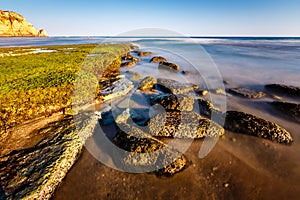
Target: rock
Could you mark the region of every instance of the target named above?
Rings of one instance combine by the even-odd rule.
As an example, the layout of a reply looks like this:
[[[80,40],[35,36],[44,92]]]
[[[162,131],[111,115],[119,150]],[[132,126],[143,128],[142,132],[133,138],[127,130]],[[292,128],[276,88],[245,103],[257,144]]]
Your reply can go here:
[[[152,97],[151,103],[152,105],[159,104],[164,107],[167,111],[191,111],[193,108],[194,103],[194,99],[191,96],[187,95],[177,94],[179,95],[169,94],[161,94],[163,95],[158,95],[153,98]]]
[[[134,61],[127,61],[129,62],[125,62],[121,64],[121,67],[132,67],[136,66],[136,62]]]
[[[152,57],[152,59],[150,61],[150,63],[163,62],[167,62],[167,59],[161,56],[156,56]]]
[[[101,87],[99,92],[97,95],[97,99],[104,101],[112,100],[118,98],[127,94],[134,88],[134,86],[132,82],[125,78],[114,81],[105,87]]]
[[[223,89],[219,88],[212,91],[216,94],[223,95],[227,96],[225,95],[227,95],[225,91]]]
[[[139,84],[138,89],[143,90],[141,91],[148,90],[149,90],[153,88],[154,84],[158,83],[157,82],[157,81],[154,77],[150,76],[148,76],[144,78]]]
[[[122,123],[126,123],[127,121],[130,117],[130,111],[128,107],[125,111],[116,117],[115,122],[119,124]]]
[[[47,34],[44,29],[39,30],[35,29],[32,24],[28,23],[23,16],[17,13],[10,11],[6,11],[0,10],[0,37],[22,36],[31,37],[43,37],[47,36]]]
[[[83,147],[84,141],[89,137],[90,137],[97,122],[96,118],[84,116],[76,116],[80,118],[80,122],[75,125],[73,116],[67,116],[62,119],[55,121],[40,129],[35,130],[32,134],[38,134],[46,136],[33,146],[18,150],[15,150],[5,155],[0,157],[0,175],[1,179],[0,194],[1,199],[50,199],[56,188],[62,181],[79,156]]]
[[[138,72],[129,71],[124,72],[130,76],[130,80],[133,81],[137,81],[143,78],[142,77]]]
[[[179,66],[177,64],[163,61],[164,62],[160,62],[158,67],[160,68],[167,69],[172,69],[178,71],[179,70]]]
[[[115,144],[126,151],[126,153],[114,161],[117,166],[121,165],[123,169],[125,167],[124,171],[135,172],[153,172],[159,175],[169,176],[173,175],[178,172],[182,171],[187,165],[187,161],[186,157],[176,150],[169,147],[164,143],[141,130],[133,126],[126,124],[118,124],[121,128],[116,135],[113,140]]]
[[[192,139],[197,138],[212,137],[216,137],[220,136],[224,134],[224,129],[219,125],[206,118],[201,117],[200,115],[194,112],[184,111],[180,112],[176,111],[171,111],[173,112],[160,113],[150,119],[148,125],[151,135],[159,137],[185,138],[189,138]]]
[[[138,54],[138,56],[142,57],[145,56],[149,56],[153,54],[153,52],[145,51],[146,52],[139,51]]]
[[[203,96],[207,95],[209,91],[207,90],[201,90],[197,89],[199,90],[195,90],[195,93],[198,95]]]
[[[212,111],[213,113],[214,108],[213,104],[209,101],[204,99],[197,99],[198,106],[199,112],[202,115],[207,117],[211,117]]]
[[[267,84],[269,85],[265,85],[265,88],[270,91],[276,92],[282,94],[290,96],[299,97],[300,97],[300,88],[292,86],[289,86],[281,84]]]
[[[225,121],[224,128],[231,131],[239,133],[246,134],[271,140],[272,141],[285,144],[291,144],[293,141],[291,134],[288,131],[276,124],[250,114],[245,113],[243,112],[233,111],[230,111],[226,112],[226,117]]]
[[[128,53],[126,55],[122,56],[122,60],[129,61],[127,60],[132,61],[136,62],[140,60],[139,58],[133,56]]]
[[[159,78],[157,80],[157,86],[166,92],[176,94],[182,94],[190,92],[195,90],[199,88],[197,87],[199,86],[191,84],[187,83],[181,83],[177,81],[171,79]]]
[[[265,96],[266,94],[264,92],[258,91],[252,89],[246,88],[230,88],[229,91],[230,93],[238,95],[249,98],[261,98]]]
[[[287,102],[273,101],[275,102],[270,102],[270,103],[273,107],[281,112],[286,114],[287,115],[291,116],[293,118],[300,120],[300,104],[291,103]]]

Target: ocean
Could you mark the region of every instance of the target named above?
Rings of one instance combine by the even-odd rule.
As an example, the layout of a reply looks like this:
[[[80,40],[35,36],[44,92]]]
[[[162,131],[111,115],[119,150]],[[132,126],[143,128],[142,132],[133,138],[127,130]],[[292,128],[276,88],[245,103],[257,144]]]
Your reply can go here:
[[[175,59],[175,54],[180,57],[184,57],[186,61],[198,66],[204,60],[211,59],[211,62],[202,63],[207,67],[216,68],[224,79],[232,80],[236,85],[244,85],[242,86],[252,85],[252,86],[270,83],[281,83],[289,85],[300,86],[300,37],[193,37],[189,38],[185,37],[157,37],[153,38],[149,37],[59,37],[37,38],[17,38],[0,38],[0,47],[35,46],[62,45],[97,43],[102,43],[107,42],[111,43],[126,42],[133,42],[141,47],[139,48],[160,50],[160,53],[166,54],[171,60],[175,60],[180,63],[179,59]]]

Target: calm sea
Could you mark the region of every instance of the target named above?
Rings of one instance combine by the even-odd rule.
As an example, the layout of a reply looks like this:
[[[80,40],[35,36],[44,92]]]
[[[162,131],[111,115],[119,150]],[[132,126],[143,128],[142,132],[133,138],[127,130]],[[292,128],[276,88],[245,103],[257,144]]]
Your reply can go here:
[[[266,37],[217,37],[169,38],[165,37],[157,38],[109,37],[49,37],[47,38],[0,38],[0,47],[17,46],[37,46],[60,45],[80,44],[91,43],[103,43],[132,42],[140,46],[140,48],[147,50],[152,50],[159,55],[163,55],[169,59],[184,66],[189,64],[194,68],[213,69],[225,79],[238,86],[249,86],[254,87],[269,83],[282,83],[290,85],[300,86],[300,38],[294,37],[274,37],[270,38]],[[200,72],[202,76],[210,77],[215,75],[209,74],[205,70]],[[187,70],[192,68],[187,67]]]

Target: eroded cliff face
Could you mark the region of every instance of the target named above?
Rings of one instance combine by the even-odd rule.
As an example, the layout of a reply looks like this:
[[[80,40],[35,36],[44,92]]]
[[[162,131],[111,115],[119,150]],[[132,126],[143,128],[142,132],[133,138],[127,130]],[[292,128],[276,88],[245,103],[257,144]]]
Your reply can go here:
[[[9,11],[6,11],[0,10],[0,37],[22,36],[29,37],[45,37],[48,35],[47,34],[43,29],[39,30],[35,29],[32,24],[31,24],[25,20],[25,18],[21,15],[17,13]]]

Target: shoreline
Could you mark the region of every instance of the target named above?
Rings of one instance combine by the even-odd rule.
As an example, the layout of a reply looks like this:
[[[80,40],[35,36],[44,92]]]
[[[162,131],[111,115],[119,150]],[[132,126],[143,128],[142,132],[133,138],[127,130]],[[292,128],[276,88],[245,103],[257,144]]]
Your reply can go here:
[[[217,145],[206,159],[198,159],[198,151],[202,140],[194,141],[187,153],[192,165],[183,171],[169,178],[159,178],[152,174],[133,174],[116,171],[106,167],[91,156],[85,148],[82,155],[73,167],[69,164],[70,171],[61,185],[55,193],[53,198],[63,199],[76,197],[80,196],[85,197],[95,198],[100,196],[104,198],[113,198],[119,196],[126,198],[136,197],[145,198],[145,194],[149,194],[158,193],[158,198],[171,197],[182,199],[188,196],[192,198],[198,195],[210,198],[231,198],[234,193],[241,197],[249,193],[251,197],[269,197],[274,189],[278,190],[278,195],[282,197],[294,197],[300,194],[300,192],[294,188],[289,189],[284,186],[290,181],[295,184],[300,176],[299,173],[290,174],[289,171],[284,171],[286,165],[291,167],[287,169],[294,173],[299,165],[296,154],[300,147],[299,143],[300,139],[296,132],[300,127],[296,122],[289,122],[285,119],[281,118],[265,104],[255,104],[255,102],[261,102],[261,100],[246,99],[236,96],[227,96],[229,104],[227,110],[237,110],[254,114],[266,119],[277,123],[286,128],[292,133],[295,140],[291,147],[280,144],[274,143],[265,139],[240,134],[236,134],[226,131],[225,136],[221,137]],[[262,186],[268,183],[277,183],[278,179],[282,180],[277,186],[266,188],[265,192],[259,187],[254,188],[257,183]],[[134,69],[138,69],[150,60],[146,56]],[[123,76],[128,78],[132,76],[126,72],[129,68],[121,68],[121,77]],[[265,180],[258,178],[251,178],[250,172],[258,176],[263,176]],[[249,185],[241,179],[251,179],[251,185]],[[145,189],[143,184],[151,185],[151,188]],[[226,87],[226,93],[228,88],[235,85],[230,83]],[[245,169],[239,170],[241,164],[245,166]],[[273,171],[276,178],[270,178]],[[94,180],[95,184],[90,185],[90,180]],[[274,161],[274,166],[267,166]],[[241,185],[244,191],[238,190]],[[208,91],[214,95],[221,95]],[[169,139],[161,139],[165,142]],[[224,158],[219,154],[225,154]],[[107,77],[106,81],[112,80]],[[173,188],[180,188],[177,191]],[[287,99],[284,95],[282,99]],[[285,160],[285,164],[280,162]],[[192,185],[191,189],[187,185]],[[41,144],[38,140],[37,145]],[[268,96],[267,99],[273,99]],[[102,187],[103,184],[108,187]],[[135,84],[139,82],[135,80]],[[289,154],[286,159],[286,154]]]

